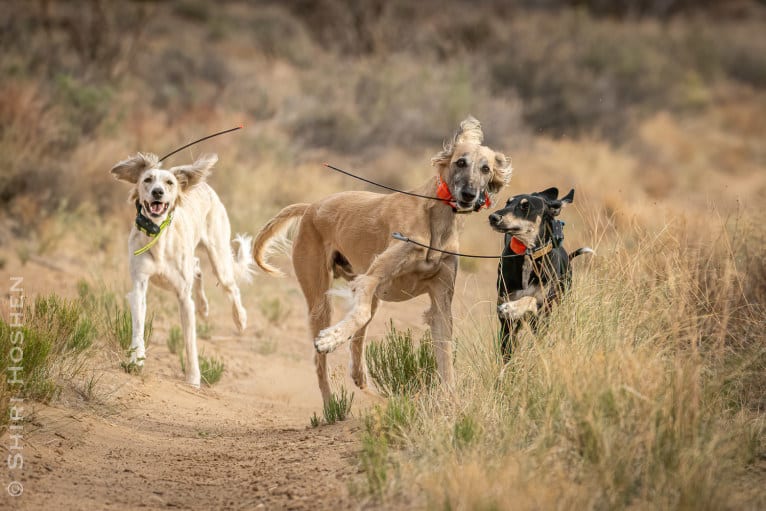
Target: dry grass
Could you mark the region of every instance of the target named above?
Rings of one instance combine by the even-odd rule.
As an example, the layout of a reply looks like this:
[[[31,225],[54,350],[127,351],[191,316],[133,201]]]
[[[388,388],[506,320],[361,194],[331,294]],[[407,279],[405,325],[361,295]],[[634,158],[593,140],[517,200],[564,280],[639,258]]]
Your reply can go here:
[[[766,249],[762,240],[726,236],[685,241],[685,230],[670,224],[664,234],[644,236],[635,249],[626,249],[624,240],[576,276],[574,288],[536,339],[527,331],[509,365],[501,367],[491,331],[482,326],[464,329],[457,359],[458,381],[451,396],[438,390],[417,399],[412,413],[397,436],[399,448],[372,465],[368,460],[391,441],[387,428],[367,427],[364,465],[372,490],[396,500],[396,495],[412,497],[413,484],[421,487],[427,507],[454,509],[529,509],[557,507],[584,509],[648,508],[726,509],[763,507],[766,497],[762,489],[766,442],[763,395],[766,391],[766,336],[764,329],[765,304],[748,300],[743,287],[754,266],[741,258],[747,252]],[[381,490],[380,474],[389,465],[401,477],[386,479],[387,485]],[[387,407],[400,407],[394,399]]]

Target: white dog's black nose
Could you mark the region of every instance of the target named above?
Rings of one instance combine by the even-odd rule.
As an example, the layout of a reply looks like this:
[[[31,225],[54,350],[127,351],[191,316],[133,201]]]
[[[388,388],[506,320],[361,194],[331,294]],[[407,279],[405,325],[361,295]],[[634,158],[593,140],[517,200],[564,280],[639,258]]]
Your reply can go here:
[[[164,195],[164,190],[161,188],[156,188],[152,190],[151,193],[154,198],[159,199]]]
[[[495,225],[499,223],[502,219],[502,216],[496,213],[492,213],[494,214],[489,215],[489,221],[490,223]]]

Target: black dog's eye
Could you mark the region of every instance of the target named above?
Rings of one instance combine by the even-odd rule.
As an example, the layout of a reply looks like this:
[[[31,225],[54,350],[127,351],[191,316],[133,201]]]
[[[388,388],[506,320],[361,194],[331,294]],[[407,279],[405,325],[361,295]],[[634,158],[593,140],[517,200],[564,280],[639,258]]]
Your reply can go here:
[[[529,210],[529,203],[527,202],[523,202],[519,204],[519,208],[521,210],[519,211],[526,212]]]
[[[459,158],[461,159],[456,160],[455,165],[460,168],[465,168],[467,165],[467,163],[465,159],[463,158]]]
[[[481,172],[485,174],[488,174],[490,171],[490,169],[488,165],[483,165],[481,168]]]

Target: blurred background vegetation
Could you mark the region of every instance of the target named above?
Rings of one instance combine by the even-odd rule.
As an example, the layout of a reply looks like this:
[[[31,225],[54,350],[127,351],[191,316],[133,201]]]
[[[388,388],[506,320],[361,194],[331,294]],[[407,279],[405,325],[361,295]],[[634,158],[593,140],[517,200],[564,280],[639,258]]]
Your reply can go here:
[[[753,173],[763,173],[766,106],[766,38],[762,37],[766,12],[764,2],[712,0],[581,0],[438,2],[324,0],[207,2],[202,0],[109,2],[96,0],[74,2],[8,1],[0,13],[0,209],[9,219],[0,230],[0,241],[33,235],[46,218],[66,211],[105,215],[125,209],[123,188],[112,183],[108,170],[114,162],[137,150],[162,153],[189,139],[244,121],[248,131],[204,149],[237,148],[222,156],[226,164],[246,167],[241,179],[263,183],[264,206],[273,210],[294,197],[280,197],[282,183],[258,174],[259,164],[286,174],[299,165],[332,155],[383,176],[393,185],[415,184],[428,174],[409,180],[410,169],[427,167],[427,158],[468,112],[485,124],[489,143],[513,154],[549,140],[600,143],[599,151],[630,158],[630,178],[639,183],[635,191],[657,199],[700,192],[699,180],[712,179],[715,191],[733,178],[748,179],[745,192],[766,192],[764,180],[752,180]],[[547,170],[537,165],[526,166],[515,159],[518,176]],[[743,190],[732,185],[731,195],[720,197],[735,202]],[[230,191],[238,189],[238,179],[228,179]]]

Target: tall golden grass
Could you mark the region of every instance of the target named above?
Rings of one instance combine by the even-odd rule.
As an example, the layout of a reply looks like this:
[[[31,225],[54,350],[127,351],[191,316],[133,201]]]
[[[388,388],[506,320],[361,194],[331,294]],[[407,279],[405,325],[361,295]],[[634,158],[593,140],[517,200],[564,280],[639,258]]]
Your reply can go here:
[[[763,413],[766,385],[765,303],[752,301],[753,283],[762,294],[766,282],[762,277],[763,261],[748,259],[746,253],[766,250],[763,237],[747,229],[732,231],[719,226],[690,239],[683,224],[667,224],[661,232],[634,232],[635,244],[619,237],[600,248],[600,254],[589,263],[577,262],[573,288],[538,335],[525,331],[510,363],[503,368],[497,349],[495,329],[486,317],[464,318],[458,335],[457,381],[452,391],[425,389],[399,422],[397,432],[379,425],[403,404],[394,399],[368,423],[363,458],[372,487],[382,479],[376,471],[388,472],[382,494],[390,505],[417,497],[425,507],[444,509],[757,509],[766,504],[762,473],[766,456],[766,419]],[[370,464],[371,453],[386,452]]]

